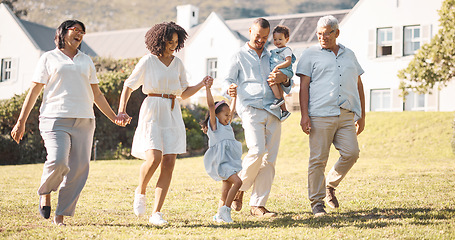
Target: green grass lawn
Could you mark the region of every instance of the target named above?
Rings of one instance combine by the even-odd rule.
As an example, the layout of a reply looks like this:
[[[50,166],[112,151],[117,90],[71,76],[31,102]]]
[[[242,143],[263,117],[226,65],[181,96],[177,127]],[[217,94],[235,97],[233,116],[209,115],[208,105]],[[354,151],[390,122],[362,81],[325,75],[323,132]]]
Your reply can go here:
[[[137,218],[132,211],[133,192],[137,184],[138,170],[142,161],[137,160],[107,161],[92,162],[90,176],[79,200],[75,216],[64,219],[67,227],[56,227],[48,220],[42,219],[38,212],[38,197],[36,193],[42,172],[42,164],[11,166],[0,166],[0,238],[13,239],[171,239],[179,238],[188,239],[455,239],[455,159],[450,146],[454,113],[442,113],[406,112],[402,113],[368,113],[366,129],[359,138],[361,153],[360,159],[337,189],[337,195],[341,206],[339,210],[328,209],[329,215],[316,219],[311,215],[307,191],[308,138],[299,128],[300,114],[295,112],[283,125],[282,140],[276,170],[276,176],[267,207],[280,215],[273,219],[259,219],[250,216],[248,207],[239,212],[233,213],[234,224],[214,224],[211,220],[216,211],[221,183],[211,180],[205,172],[202,157],[177,159],[173,180],[163,211],[170,224],[164,227],[156,227],[148,224],[148,218]],[[149,187],[147,214],[151,213],[153,187],[157,180],[155,175]],[[332,148],[327,170],[335,163],[338,153]],[[53,211],[56,204],[56,194],[52,194]]]

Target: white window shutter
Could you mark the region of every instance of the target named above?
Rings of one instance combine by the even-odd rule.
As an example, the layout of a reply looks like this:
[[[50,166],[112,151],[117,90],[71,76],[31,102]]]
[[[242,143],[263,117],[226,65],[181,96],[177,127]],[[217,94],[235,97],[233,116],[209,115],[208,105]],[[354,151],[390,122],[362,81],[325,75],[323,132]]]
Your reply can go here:
[[[16,81],[18,80],[19,72],[19,58],[12,58],[11,61],[11,74],[9,82],[10,81]]]
[[[376,47],[377,43],[376,38],[376,29],[370,29],[368,32],[368,58],[376,58],[377,53],[376,52]]]
[[[403,27],[401,26],[397,26],[399,27],[393,27],[393,36],[392,51],[392,55],[398,57],[403,56],[403,44],[404,40],[403,31]]]
[[[421,36],[421,40],[422,44],[429,43],[431,41],[432,35],[432,26],[430,25],[422,25],[421,28],[422,32]]]

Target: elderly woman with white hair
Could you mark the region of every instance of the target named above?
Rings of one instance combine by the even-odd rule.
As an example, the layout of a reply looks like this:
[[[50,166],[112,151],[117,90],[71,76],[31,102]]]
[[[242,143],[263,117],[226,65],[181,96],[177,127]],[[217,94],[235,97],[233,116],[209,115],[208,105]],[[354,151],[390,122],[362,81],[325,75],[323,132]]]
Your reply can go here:
[[[317,23],[317,35],[319,42],[319,46],[310,47],[303,52],[297,67],[296,73],[301,79],[300,93],[301,113],[301,128],[309,137],[310,153],[308,175],[308,190],[313,214],[317,217],[326,214],[324,203],[324,197],[329,207],[338,208],[339,204],[335,194],[335,189],[360,156],[357,137],[363,130],[365,125],[365,101],[362,81],[360,75],[364,73],[353,52],[342,44],[338,44],[336,40],[340,33],[337,19],[332,16],[323,16]],[[326,179],[324,173],[332,142],[340,154],[340,157],[328,174]]]

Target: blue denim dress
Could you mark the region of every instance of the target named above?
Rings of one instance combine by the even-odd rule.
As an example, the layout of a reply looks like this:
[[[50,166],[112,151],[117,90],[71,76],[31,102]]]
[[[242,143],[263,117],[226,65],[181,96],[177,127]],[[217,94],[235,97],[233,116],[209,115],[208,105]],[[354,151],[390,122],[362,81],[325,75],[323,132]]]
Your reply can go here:
[[[242,168],[241,163],[242,165],[242,146],[240,142],[235,139],[234,132],[230,124],[228,125],[222,125],[216,117],[217,128],[214,132],[211,128],[209,123],[207,134],[209,138],[209,147],[204,156],[204,165],[208,175],[217,181],[226,180],[232,175],[239,172]]]

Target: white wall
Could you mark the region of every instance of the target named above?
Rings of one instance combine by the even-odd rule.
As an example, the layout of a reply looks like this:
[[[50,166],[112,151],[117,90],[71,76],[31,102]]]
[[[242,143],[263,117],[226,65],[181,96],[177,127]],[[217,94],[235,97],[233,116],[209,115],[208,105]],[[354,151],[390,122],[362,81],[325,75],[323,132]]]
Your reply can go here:
[[[221,83],[226,75],[229,67],[232,55],[232,53],[245,43],[236,38],[233,34],[215,13],[212,13],[194,35],[196,37],[189,36],[190,41],[185,44],[184,64],[189,76],[190,85],[198,84],[207,74],[207,59],[212,58],[218,58],[218,70],[217,77],[214,81],[213,90],[213,94],[219,94]],[[205,96],[205,91],[200,91],[194,99]]]
[[[362,76],[367,99],[367,110],[369,110],[370,103],[369,95],[370,89],[389,88],[393,90],[392,96],[391,111],[401,111],[402,102],[398,92],[399,80],[397,76],[398,71],[406,67],[413,56],[403,56],[399,53],[394,53],[390,56],[376,58],[372,53],[371,46],[375,46],[376,41],[376,37],[375,33],[377,28],[388,27],[402,28],[404,26],[415,25],[428,26],[432,37],[437,33],[439,22],[439,16],[437,10],[442,6],[442,0],[366,0],[360,0],[344,21],[340,28],[340,35],[338,41],[354,51],[359,61],[365,72]],[[434,106],[429,106],[428,110],[438,108]],[[442,105],[442,98],[446,99],[442,93],[440,101]],[[455,110],[455,106],[453,106],[451,111]],[[451,102],[455,102],[453,97]],[[431,39],[426,39],[427,42]],[[436,103],[439,101],[432,101]]]
[[[13,59],[13,65],[12,79],[5,82],[0,82],[0,99],[6,99],[10,98],[16,94],[21,94],[30,87],[31,79],[37,62],[41,54],[23,31],[17,21],[9,12],[4,5],[0,5],[0,59],[7,58]]]

